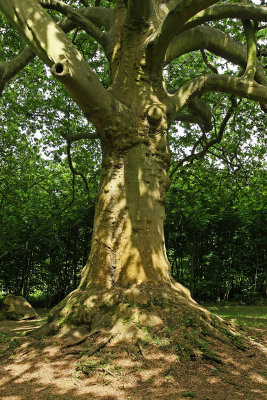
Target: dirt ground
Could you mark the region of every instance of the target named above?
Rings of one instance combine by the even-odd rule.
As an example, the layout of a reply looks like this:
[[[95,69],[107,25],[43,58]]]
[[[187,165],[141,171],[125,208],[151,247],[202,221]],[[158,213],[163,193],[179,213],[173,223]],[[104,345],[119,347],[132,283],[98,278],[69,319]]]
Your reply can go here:
[[[266,359],[267,351],[266,346],[267,342],[266,331],[260,330],[247,331],[246,335],[253,337],[250,348],[245,351],[219,343],[217,353],[220,357],[220,361],[199,358],[195,360],[179,361],[173,352],[148,344],[144,346],[127,344],[114,347],[111,343],[90,357],[87,357],[88,348],[82,343],[67,347],[59,340],[44,338],[40,340],[33,339],[25,334],[34,330],[43,323],[43,319],[28,321],[0,321],[0,399],[5,400],[86,400],[90,399],[113,400],[140,399],[153,400],[161,399],[168,400],[182,400],[188,398],[200,400],[267,400],[267,366]]]

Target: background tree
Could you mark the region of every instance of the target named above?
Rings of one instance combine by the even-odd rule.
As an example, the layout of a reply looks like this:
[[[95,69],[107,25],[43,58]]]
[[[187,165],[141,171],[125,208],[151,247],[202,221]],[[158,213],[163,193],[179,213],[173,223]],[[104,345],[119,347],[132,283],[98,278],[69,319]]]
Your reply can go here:
[[[57,0],[32,1],[0,1],[0,9],[21,36],[27,41],[30,46],[14,59],[1,65],[2,86],[36,55],[50,68],[52,73],[65,87],[84,115],[97,128],[94,134],[91,129],[73,134],[70,123],[64,123],[60,134],[67,142],[68,148],[79,139],[100,139],[102,151],[102,169],[90,257],[83,271],[79,289],[68,296],[54,311],[52,329],[62,321],[62,315],[73,322],[90,322],[95,316],[95,307],[91,307],[90,300],[96,287],[102,301],[107,301],[103,294],[113,294],[113,302],[121,302],[127,288],[131,287],[135,300],[140,300],[139,288],[143,302],[168,293],[176,298],[177,304],[185,298],[192,305],[189,292],[182,286],[173,281],[165,249],[163,226],[165,217],[164,207],[166,193],[170,183],[168,172],[170,162],[169,127],[175,121],[196,123],[202,128],[189,134],[195,140],[191,153],[178,162],[172,170],[173,175],[184,162],[199,158],[222,140],[226,125],[239,103],[235,97],[242,97],[259,102],[262,110],[266,111],[267,97],[266,82],[264,70],[257,57],[256,35],[259,30],[259,22],[267,19],[267,8],[249,3],[235,3],[206,0],[195,0],[162,2],[154,0],[107,3],[100,6],[77,9]],[[79,50],[80,30],[84,31],[100,45],[109,65],[109,79],[101,83]],[[194,77],[182,76],[177,89],[175,80],[165,87],[164,74],[179,73],[179,69],[172,67],[178,58],[182,66],[186,53],[201,50],[204,69],[204,74]],[[224,18],[240,18],[243,24],[246,47],[221,30],[218,21]],[[231,73],[220,74],[220,67],[211,63],[204,49],[239,66],[240,70],[237,76]],[[212,122],[223,96],[215,97],[216,92],[229,94],[224,99],[227,110],[219,125],[213,126]],[[57,13],[63,14],[67,17],[57,24]],[[65,33],[77,29],[71,38]],[[50,15],[44,8],[53,10]],[[193,273],[195,262],[191,261]],[[213,73],[206,73],[208,67]]]

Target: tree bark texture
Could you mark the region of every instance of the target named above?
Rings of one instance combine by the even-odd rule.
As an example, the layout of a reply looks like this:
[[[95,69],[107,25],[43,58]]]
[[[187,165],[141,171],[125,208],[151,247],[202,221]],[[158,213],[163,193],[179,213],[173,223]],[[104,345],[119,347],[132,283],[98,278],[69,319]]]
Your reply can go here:
[[[155,155],[148,144],[140,143],[128,149],[122,154],[117,155],[114,149],[104,148],[102,174],[97,205],[95,215],[95,221],[91,253],[87,264],[83,272],[81,288],[92,285],[111,287],[115,285],[125,286],[144,283],[159,284],[170,281],[170,266],[166,255],[164,238],[165,202],[165,195],[169,185],[166,161]],[[165,141],[160,134],[155,134],[154,141]]]

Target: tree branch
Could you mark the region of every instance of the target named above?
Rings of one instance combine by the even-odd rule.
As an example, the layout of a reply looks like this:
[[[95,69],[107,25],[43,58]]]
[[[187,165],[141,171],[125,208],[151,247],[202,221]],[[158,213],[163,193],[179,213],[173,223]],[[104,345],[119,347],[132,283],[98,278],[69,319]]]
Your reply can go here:
[[[199,26],[181,33],[172,40],[166,52],[165,64],[169,64],[174,59],[184,54],[192,51],[203,50],[205,49],[216,55],[221,57],[235,64],[240,65],[245,70],[247,63],[247,52],[245,47],[234,39],[217,29],[205,26]],[[258,83],[265,85],[266,83],[265,73],[261,64],[257,59],[256,64],[257,68],[256,71],[255,78]]]
[[[214,73],[217,74],[219,74],[218,70],[209,62],[206,54],[204,50],[202,48],[201,51],[202,58],[207,67]]]
[[[192,163],[195,159],[199,159],[203,157],[209,150],[212,147],[216,144],[220,143],[223,137],[224,132],[228,122],[233,114],[234,110],[237,105],[234,97],[231,97],[231,103],[232,103],[225,116],[220,127],[218,134],[215,138],[208,141],[205,139],[207,139],[204,133],[194,145],[190,154],[178,162],[175,167],[172,171],[170,175],[171,178],[175,173],[176,173],[178,169],[184,165],[184,163],[188,162],[188,165]],[[198,146],[203,140],[206,142],[205,144],[199,152],[195,153],[195,151]]]
[[[35,58],[35,54],[29,47],[25,49],[20,53],[20,54],[11,60],[10,61],[6,61],[0,64],[0,97],[2,93],[6,84],[21,70],[31,61]]]
[[[82,9],[79,10],[80,14],[81,14],[86,18],[88,19],[94,24],[98,27],[103,27],[106,29],[110,29],[114,21],[114,11],[115,10],[106,8],[104,7],[97,6],[93,7],[90,7]]]
[[[36,0],[24,0],[23,3],[15,0],[0,0],[0,9],[5,15],[44,63],[50,67],[53,74],[63,83],[70,95],[88,118],[98,127],[104,113],[106,116],[106,124],[113,116],[114,112],[115,100],[111,94],[104,88],[90,67],[76,48],[71,41]]]
[[[95,133],[91,133],[87,132],[74,135],[69,134],[64,132],[61,132],[61,135],[64,139],[70,143],[73,143],[74,141],[78,141],[82,139],[97,139],[100,137]]]
[[[60,12],[64,15],[77,26],[85,30],[86,33],[92,37],[105,48],[107,37],[106,33],[102,31],[87,18],[83,14],[69,6],[63,2],[59,0],[37,0],[44,8],[52,9]]]
[[[198,123],[202,129],[206,132],[210,132],[213,128],[212,119],[212,114],[208,106],[199,98],[194,98],[188,105],[189,109],[199,116],[200,122],[201,123]]]
[[[87,18],[91,20],[96,26],[100,27],[102,26],[107,29],[110,29],[114,21],[115,15],[114,11],[115,10],[104,7],[97,6],[97,2],[95,7],[90,7],[83,10],[80,10],[83,15]]]
[[[223,3],[214,5],[202,11],[197,14],[192,18],[184,25],[183,29],[188,29],[206,22],[226,18],[249,19],[256,21],[267,21],[267,6],[261,6],[245,3],[229,3],[225,4]]]
[[[107,29],[109,29],[113,23],[114,19],[114,11],[115,10],[97,6],[93,7],[88,7],[88,5],[87,4],[86,8],[82,8],[78,10],[79,13],[80,14],[84,17],[92,22],[97,28],[103,27]],[[76,24],[72,21],[66,18],[67,19],[62,21],[65,25],[67,24],[66,28],[69,31],[75,28]],[[70,7],[66,5],[66,4],[61,1],[61,3],[63,3],[63,7],[65,6]],[[61,13],[65,15],[63,12]]]
[[[215,91],[232,94],[236,96],[243,97],[260,102],[267,112],[267,87],[259,84],[254,81],[249,80],[242,77],[235,77],[224,75],[219,75],[213,74],[211,75],[201,76],[190,81],[177,90],[177,91],[174,95],[170,95],[169,98],[174,108],[169,110],[171,115],[173,112],[175,116],[179,112],[194,98],[210,91]]]
[[[73,179],[75,176],[79,176],[82,178],[85,185],[87,191],[89,192],[89,187],[86,179],[83,173],[77,171],[73,166],[71,155],[71,142],[67,141],[67,151],[68,163],[71,171],[73,175]],[[74,195],[74,186],[73,188],[73,197]],[[73,181],[73,186],[74,184],[74,179]]]
[[[166,50],[172,38],[182,31],[184,24],[197,13],[212,4],[218,2],[218,0],[175,0],[174,7],[170,10],[155,34],[152,36],[147,44],[147,62],[152,74],[156,76],[160,73]]]
[[[30,62],[34,59],[36,55],[30,47],[26,47],[19,55],[12,59],[4,62],[0,64],[0,97],[6,84],[21,70]],[[91,18],[93,22],[101,26],[109,26],[113,18],[113,13],[109,13],[110,10],[101,8],[97,10],[94,8],[90,8],[81,11],[87,18]],[[68,19],[66,18],[58,23],[59,27],[66,33],[73,29],[76,25]]]
[[[256,71],[257,55],[257,45],[255,33],[255,28],[252,23],[251,21],[246,20],[242,20],[243,25],[247,43],[247,62],[246,69],[244,74],[244,78],[253,79],[254,79]]]
[[[196,110],[192,105],[191,103],[189,107],[193,112],[193,114],[191,114],[177,113],[173,119],[176,121],[198,124],[202,130],[202,131],[207,132],[208,132],[213,129],[213,125],[212,124],[211,119],[209,119],[205,120]],[[200,99],[196,99],[201,102],[202,102]],[[205,107],[207,106],[203,103]],[[207,116],[203,117],[206,118],[206,117]],[[210,111],[209,112],[211,115]]]
[[[201,124],[201,119],[198,115],[188,114],[181,113],[177,113],[175,116],[175,121],[185,122],[190,123],[195,123],[199,125]]]

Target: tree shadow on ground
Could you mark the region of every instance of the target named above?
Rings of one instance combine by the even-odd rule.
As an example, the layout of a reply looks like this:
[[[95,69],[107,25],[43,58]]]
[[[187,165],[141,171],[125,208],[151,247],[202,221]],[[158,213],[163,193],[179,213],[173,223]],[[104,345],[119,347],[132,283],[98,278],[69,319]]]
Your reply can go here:
[[[0,326],[1,350],[6,346],[6,354],[2,354],[1,362],[0,397],[4,400],[73,400],[98,399],[105,400],[148,399],[181,400],[187,398],[193,398],[201,400],[260,400],[266,399],[267,370],[266,365],[266,353],[263,347],[255,344],[246,352],[221,343],[217,349],[217,353],[220,357],[220,361],[200,359],[180,361],[176,353],[162,343],[156,347],[154,343],[136,340],[121,342],[115,346],[111,343],[88,358],[88,347],[95,345],[93,336],[91,342],[82,342],[74,346],[65,347],[53,337],[37,340],[27,336],[23,336],[25,332],[36,329],[43,321],[3,321]],[[161,340],[159,331],[157,340]],[[10,343],[14,342],[14,348]],[[20,343],[20,347],[15,347]]]

